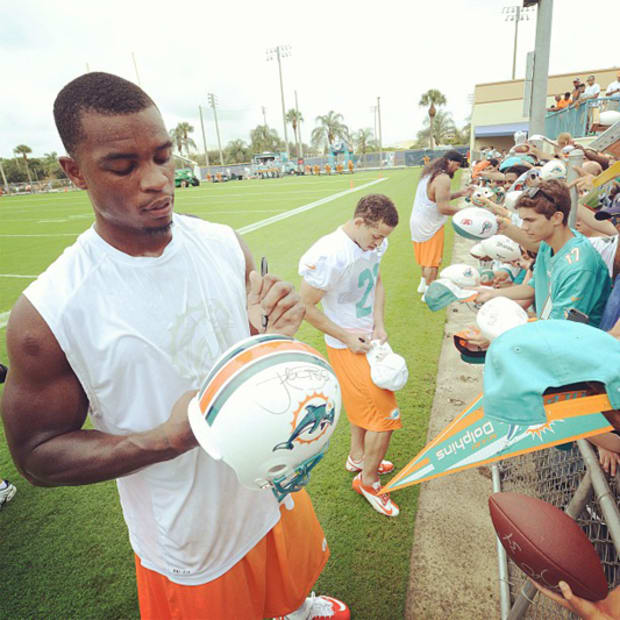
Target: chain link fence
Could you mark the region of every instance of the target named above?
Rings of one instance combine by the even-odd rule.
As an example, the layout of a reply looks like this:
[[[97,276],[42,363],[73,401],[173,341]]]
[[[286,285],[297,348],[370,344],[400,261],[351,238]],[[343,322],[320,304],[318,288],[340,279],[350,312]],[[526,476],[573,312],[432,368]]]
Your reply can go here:
[[[620,563],[618,557],[620,522],[618,510],[618,479],[607,476],[602,472],[593,448],[587,441],[581,440],[563,449],[550,448],[503,461],[495,466],[495,490],[520,493],[536,497],[566,511],[579,524],[595,547],[601,562],[610,589],[620,584]],[[519,618],[547,619],[552,618],[576,618],[571,613],[539,593],[515,564],[504,554],[500,544],[500,563],[499,567],[502,610],[502,619],[515,620]]]

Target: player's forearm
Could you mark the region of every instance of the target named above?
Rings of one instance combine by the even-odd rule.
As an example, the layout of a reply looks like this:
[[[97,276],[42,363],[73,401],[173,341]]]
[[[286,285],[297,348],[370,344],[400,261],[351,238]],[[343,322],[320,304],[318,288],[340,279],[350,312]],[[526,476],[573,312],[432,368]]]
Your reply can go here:
[[[26,478],[32,483],[38,486],[82,485],[113,479],[132,473],[146,466],[174,458],[180,454],[171,445],[162,425],[148,432],[123,436],[110,435],[96,430],[80,430],[56,436],[38,445],[19,460],[18,467]]]
[[[378,327],[384,329],[385,292],[381,277],[380,275],[379,275],[376,286],[373,313],[374,325],[376,329]]]
[[[457,205],[452,205],[447,202],[438,202],[437,205],[438,209],[441,214],[451,216],[458,212],[462,208]]]

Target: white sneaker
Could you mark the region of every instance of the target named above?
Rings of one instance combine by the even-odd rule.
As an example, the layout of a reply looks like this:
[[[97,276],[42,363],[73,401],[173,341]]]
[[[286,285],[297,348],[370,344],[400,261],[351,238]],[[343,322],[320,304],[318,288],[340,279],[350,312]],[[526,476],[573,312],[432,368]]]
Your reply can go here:
[[[4,488],[0,489],[0,508],[6,503],[12,500],[16,492],[16,487],[11,483],[7,480],[2,481],[7,485]]]
[[[425,292],[427,287],[426,283],[425,278],[422,277],[418,286],[417,291],[419,293],[423,293]]]

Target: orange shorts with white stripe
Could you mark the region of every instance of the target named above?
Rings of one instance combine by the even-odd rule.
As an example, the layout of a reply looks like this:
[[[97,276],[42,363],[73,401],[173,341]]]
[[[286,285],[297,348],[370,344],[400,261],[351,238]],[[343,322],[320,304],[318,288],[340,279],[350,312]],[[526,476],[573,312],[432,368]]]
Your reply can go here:
[[[394,392],[380,388],[372,382],[368,360],[364,354],[355,354],[347,348],[339,349],[327,346],[328,359],[337,376],[341,388],[343,404],[349,421],[354,425],[373,432],[381,432],[395,430],[402,427],[400,415]]]
[[[295,505],[290,511],[283,502],[280,508],[282,519],[239,562],[218,578],[205,584],[194,586],[176,584],[161,574],[143,567],[137,555],[135,559],[140,616],[144,620],[183,620],[205,618],[212,620],[252,620],[285,615],[299,608],[307,597],[329,557],[329,551],[323,531],[314,512],[311,501],[305,489],[291,495]]]
[[[418,265],[422,267],[438,267],[441,262],[444,244],[444,226],[442,226],[430,239],[424,242],[418,242],[412,241],[414,251],[415,259]]]

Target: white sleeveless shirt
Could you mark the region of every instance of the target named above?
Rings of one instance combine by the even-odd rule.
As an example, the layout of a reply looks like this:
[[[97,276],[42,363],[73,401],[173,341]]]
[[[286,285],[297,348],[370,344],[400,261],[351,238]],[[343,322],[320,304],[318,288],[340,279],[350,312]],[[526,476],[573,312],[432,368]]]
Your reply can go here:
[[[418,184],[410,219],[411,239],[416,242],[423,242],[431,239],[436,232],[443,226],[448,217],[440,212],[435,202],[431,201],[428,195],[427,190],[430,178],[430,174],[421,178]]]
[[[92,228],[84,232],[24,293],[49,326],[88,396],[93,427],[105,433],[123,435],[150,430],[168,419],[173,404],[184,391],[198,388],[217,357],[229,346],[249,335],[246,301],[244,255],[232,228],[175,214],[172,239],[160,257],[132,257],[108,245]],[[147,568],[157,571],[177,583],[194,586],[218,578],[244,556],[279,520],[279,507],[271,491],[252,491],[240,485],[231,467],[211,459],[202,449],[196,448],[172,460],[154,464],[116,481],[132,548]]]

